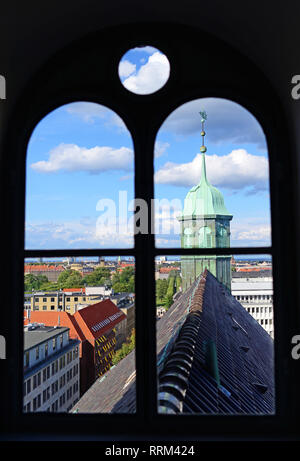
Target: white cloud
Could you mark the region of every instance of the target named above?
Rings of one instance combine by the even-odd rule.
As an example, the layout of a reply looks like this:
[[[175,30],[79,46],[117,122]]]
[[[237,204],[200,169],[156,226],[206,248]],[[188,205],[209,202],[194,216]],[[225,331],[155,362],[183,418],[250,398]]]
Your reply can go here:
[[[97,146],[89,149],[84,147],[80,147],[75,144],[66,144],[62,143],[50,151],[48,160],[39,161],[35,163],[31,164],[31,168],[38,172],[47,173],[53,173],[61,170],[70,172],[73,171],[86,171],[90,173],[97,173],[110,170],[119,170],[130,171],[133,167],[133,150],[126,147],[123,147],[116,149],[106,146],[101,147]]]
[[[127,60],[121,60],[119,66],[119,75],[121,78],[126,77],[127,77],[136,71],[136,65]]]
[[[236,149],[226,156],[206,155],[206,162],[207,176],[210,183],[214,186],[228,189],[234,191],[249,188],[253,191],[268,189],[268,162],[267,158],[250,154],[244,149]],[[202,156],[199,152],[191,162],[179,164],[168,162],[160,169],[155,173],[155,182],[161,184],[168,184],[185,187],[190,187],[199,183],[201,175],[202,161]]]
[[[267,246],[271,244],[271,227],[270,223],[266,220],[249,218],[250,219],[233,219],[231,226],[231,245],[240,246],[244,246],[248,245],[251,246]]]
[[[60,222],[32,222],[26,224],[25,233],[26,248],[88,248],[95,247],[112,248],[133,247],[133,220],[129,215],[126,219],[120,218],[112,219],[104,222],[100,215],[100,219],[87,217],[76,220]],[[249,246],[268,246],[271,242],[271,228],[270,224],[266,219],[258,218],[250,218],[248,219],[233,219],[231,226],[231,247],[236,246],[244,247]],[[180,247],[180,227],[177,217],[179,208],[175,206],[171,209],[162,205],[160,209],[155,209],[155,237],[157,246],[176,247]],[[232,252],[234,255],[234,247]]]
[[[133,247],[133,233],[130,228],[120,224],[120,228],[110,225],[102,227],[97,225],[97,219],[89,219],[83,219],[79,221],[51,222],[43,222],[27,223],[25,230],[25,234],[26,248],[59,248],[97,248],[101,247],[112,248]]]
[[[151,55],[146,63],[133,75],[131,75],[123,81],[123,85],[129,90],[137,94],[149,94],[154,92],[161,88],[165,84],[168,79],[170,71],[170,65],[167,57],[159,52],[155,52],[155,53]]]

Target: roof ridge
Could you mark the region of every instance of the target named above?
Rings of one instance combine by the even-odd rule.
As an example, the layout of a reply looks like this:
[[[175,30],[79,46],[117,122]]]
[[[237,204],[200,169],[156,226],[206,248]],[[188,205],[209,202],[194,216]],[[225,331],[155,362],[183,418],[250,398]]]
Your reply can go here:
[[[159,378],[158,397],[160,413],[175,413],[182,412],[184,398],[188,385],[189,376],[194,358],[196,339],[200,325],[204,293],[206,284],[207,268],[198,279],[197,283],[191,295],[188,310],[188,314],[178,334],[171,351],[168,356],[160,373]]]

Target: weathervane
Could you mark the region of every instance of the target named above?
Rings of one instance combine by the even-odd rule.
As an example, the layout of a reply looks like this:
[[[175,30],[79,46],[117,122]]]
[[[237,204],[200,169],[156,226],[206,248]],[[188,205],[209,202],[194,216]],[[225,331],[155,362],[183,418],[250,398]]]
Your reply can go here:
[[[201,130],[202,141],[202,145],[200,149],[200,153],[201,152],[204,154],[206,151],[207,150],[204,144],[204,138],[205,134],[204,127],[204,123],[207,119],[207,113],[204,111],[200,111],[199,113],[201,116],[202,132]]]

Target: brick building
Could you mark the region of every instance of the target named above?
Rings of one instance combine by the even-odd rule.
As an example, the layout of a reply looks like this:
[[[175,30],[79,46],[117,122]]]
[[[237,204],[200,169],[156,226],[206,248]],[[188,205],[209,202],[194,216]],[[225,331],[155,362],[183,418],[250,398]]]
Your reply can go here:
[[[61,273],[65,271],[64,267],[60,265],[38,264],[25,264],[24,267],[24,275],[31,274],[36,276],[41,275],[42,275],[46,276],[50,283],[51,282],[57,282],[58,278]]]

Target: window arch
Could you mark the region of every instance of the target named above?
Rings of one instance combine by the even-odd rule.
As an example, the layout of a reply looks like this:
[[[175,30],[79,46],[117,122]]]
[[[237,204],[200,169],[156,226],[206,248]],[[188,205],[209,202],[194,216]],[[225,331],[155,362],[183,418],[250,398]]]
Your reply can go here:
[[[199,229],[199,247],[202,248],[211,248],[212,246],[212,234],[211,230],[208,226],[204,226]]]
[[[192,243],[192,238],[194,233],[192,229],[188,228],[187,227],[184,231],[185,244],[187,248],[192,248],[193,244]]]
[[[132,219],[134,194],[133,190],[134,178],[134,154],[131,136],[121,118],[113,111],[102,105],[85,101],[77,101],[59,107],[47,114],[35,127],[28,143],[26,163],[26,194],[25,249],[67,249],[133,247],[133,226]]]

